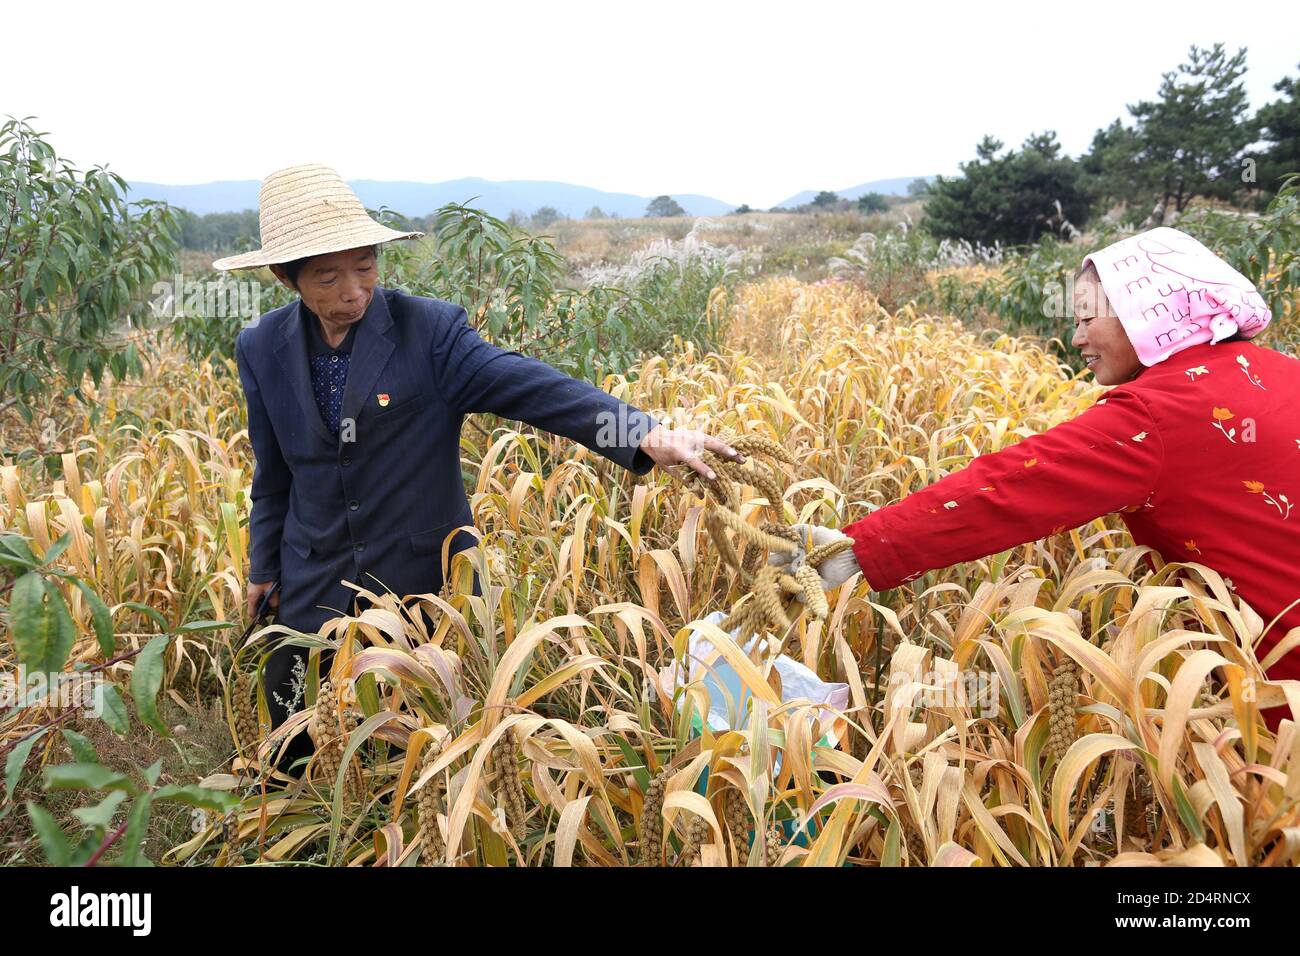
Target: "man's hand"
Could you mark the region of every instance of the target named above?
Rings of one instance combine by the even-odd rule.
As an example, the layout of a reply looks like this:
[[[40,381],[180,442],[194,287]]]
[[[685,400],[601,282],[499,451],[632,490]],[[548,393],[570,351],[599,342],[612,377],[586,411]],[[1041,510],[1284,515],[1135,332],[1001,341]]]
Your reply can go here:
[[[246,604],[247,616],[250,621],[254,619],[259,605],[264,594],[274,585],[274,581],[260,583],[248,583],[246,591]],[[278,590],[269,598],[269,607],[278,608],[280,596]]]
[[[853,551],[850,547],[823,562],[817,570],[824,590],[828,591],[836,589],[862,570]],[[819,546],[843,539],[852,540],[849,536],[837,530],[820,526],[804,524],[796,524],[791,527],[799,534],[804,543],[805,552]],[[784,567],[791,563],[794,555],[784,552],[773,551],[769,557],[768,564]]]
[[[707,449],[721,456],[743,464],[745,457],[717,438],[697,430],[685,429],[673,430],[658,424],[646,437],[639,446],[658,466],[663,467],[684,463],[708,480],[713,480],[718,476],[699,456],[700,452]]]

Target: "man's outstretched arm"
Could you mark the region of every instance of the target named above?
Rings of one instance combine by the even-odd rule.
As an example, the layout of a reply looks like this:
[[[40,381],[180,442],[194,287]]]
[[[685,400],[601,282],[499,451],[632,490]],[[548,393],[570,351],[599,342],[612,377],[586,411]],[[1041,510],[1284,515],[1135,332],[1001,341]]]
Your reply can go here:
[[[488,412],[523,422],[583,444],[639,475],[647,472],[655,465],[686,464],[710,479],[715,475],[698,456],[705,448],[741,462],[744,457],[718,439],[695,430],[666,428],[650,415],[585,382],[573,378],[536,359],[492,345],[481,338],[469,324],[464,309],[457,309],[445,334],[434,344],[432,360],[445,399],[460,413]]]

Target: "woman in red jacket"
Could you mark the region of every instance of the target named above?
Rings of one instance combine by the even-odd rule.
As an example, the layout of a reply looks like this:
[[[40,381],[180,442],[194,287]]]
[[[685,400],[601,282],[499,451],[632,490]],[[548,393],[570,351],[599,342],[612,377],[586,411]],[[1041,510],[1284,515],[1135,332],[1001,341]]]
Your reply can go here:
[[[1269,624],[1256,652],[1270,679],[1300,679],[1300,653],[1269,654],[1290,629],[1300,627],[1300,480],[1300,360],[1246,342],[1267,325],[1271,314],[1251,283],[1190,236],[1162,227],[1130,237],[1089,256],[1076,280],[1074,344],[1101,385],[1115,386],[1080,416],[998,452],[979,456],[962,470],[844,527],[855,547],[822,566],[823,585],[833,589],[861,571],[872,590],[884,590],[910,581],[929,570],[990,555],[1118,512],[1138,544],[1151,546],[1167,561],[1198,562],[1219,572]],[[808,528],[814,544],[842,536],[829,528]],[[1274,729],[1283,709],[1262,711]]]

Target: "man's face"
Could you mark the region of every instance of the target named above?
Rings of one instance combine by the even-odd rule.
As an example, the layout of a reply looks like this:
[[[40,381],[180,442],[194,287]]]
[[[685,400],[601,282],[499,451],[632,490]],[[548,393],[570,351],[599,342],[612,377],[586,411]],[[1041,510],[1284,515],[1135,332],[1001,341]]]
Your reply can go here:
[[[272,271],[282,283],[298,292],[306,306],[326,325],[335,329],[344,329],[360,320],[368,307],[377,279],[377,266],[371,246],[311,257],[302,268],[295,286],[278,266],[272,266]]]
[[[1082,276],[1075,285],[1074,306],[1075,329],[1072,343],[1081,353],[1099,384],[1107,386],[1117,385],[1132,380],[1143,368],[1123,325],[1111,306],[1098,280]]]

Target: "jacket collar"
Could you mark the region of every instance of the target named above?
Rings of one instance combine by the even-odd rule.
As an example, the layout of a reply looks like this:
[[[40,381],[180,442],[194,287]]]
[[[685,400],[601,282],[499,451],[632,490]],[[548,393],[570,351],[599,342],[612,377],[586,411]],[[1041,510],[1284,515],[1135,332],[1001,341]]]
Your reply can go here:
[[[393,324],[387,301],[390,290],[376,285],[366,311],[358,325],[350,360],[340,419],[356,419],[364,408],[364,400],[395,347],[390,335]],[[283,324],[275,352],[289,386],[297,397],[310,427],[331,446],[338,442],[325,425],[312,393],[308,360],[306,319],[310,314],[300,299],[295,302]]]
[[[302,309],[302,322],[308,335],[308,355],[310,359],[322,354],[327,355],[335,351],[351,353],[360,325],[360,320],[350,326],[338,346],[331,346],[324,340],[319,319],[304,305]]]

